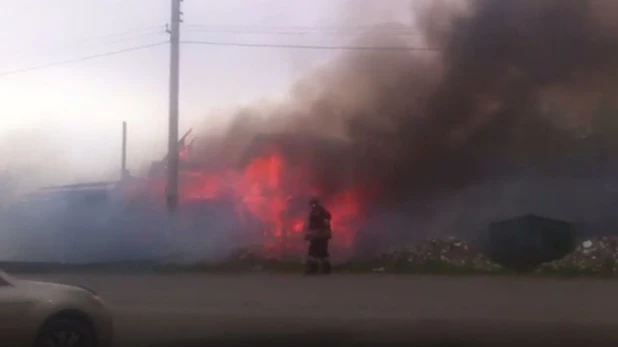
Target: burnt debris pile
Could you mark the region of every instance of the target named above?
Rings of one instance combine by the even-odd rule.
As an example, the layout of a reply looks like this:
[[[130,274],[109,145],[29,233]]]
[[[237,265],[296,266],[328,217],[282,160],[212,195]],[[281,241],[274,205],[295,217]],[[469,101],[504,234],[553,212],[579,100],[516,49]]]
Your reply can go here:
[[[573,252],[561,259],[543,264],[537,271],[540,272],[572,272],[609,275],[614,275],[618,274],[618,237],[603,236],[589,239],[580,243]]]
[[[427,270],[436,267],[455,268],[480,271],[486,271],[500,268],[500,266],[492,262],[478,249],[465,242],[453,237],[443,239],[433,238],[428,238],[421,242],[410,247],[402,248],[388,252],[382,255],[379,260],[380,266],[374,269],[374,272],[385,272],[410,269]]]

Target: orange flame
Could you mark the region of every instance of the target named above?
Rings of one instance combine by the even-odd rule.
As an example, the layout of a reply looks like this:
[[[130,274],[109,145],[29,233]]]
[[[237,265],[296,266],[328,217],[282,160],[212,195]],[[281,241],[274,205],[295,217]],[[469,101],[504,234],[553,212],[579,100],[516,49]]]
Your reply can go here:
[[[306,179],[308,170],[300,166],[291,166],[286,163],[283,156],[276,150],[272,150],[267,154],[253,158],[242,170],[224,170],[217,172],[193,171],[182,173],[180,192],[183,203],[230,198],[237,204],[236,213],[241,221],[245,212],[261,223],[266,237],[263,242],[263,251],[271,255],[286,254],[299,251],[305,226],[305,219],[308,214],[307,198],[319,194],[319,189],[308,184]],[[348,249],[352,247],[360,218],[360,197],[357,191],[350,189],[324,198],[324,205],[332,212],[333,246]],[[157,193],[162,193],[162,187],[159,183],[156,187]]]

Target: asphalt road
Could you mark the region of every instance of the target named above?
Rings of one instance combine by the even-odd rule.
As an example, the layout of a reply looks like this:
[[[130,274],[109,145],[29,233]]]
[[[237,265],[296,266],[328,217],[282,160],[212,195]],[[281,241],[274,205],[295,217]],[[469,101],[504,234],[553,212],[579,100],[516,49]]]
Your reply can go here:
[[[618,345],[618,281],[467,277],[444,277],[365,275],[334,275],[330,277],[308,278],[290,275],[227,275],[183,274],[173,275],[48,274],[26,276],[34,279],[87,286],[99,292],[115,313],[116,346],[141,346],[264,345],[319,344],[340,346],[363,342],[367,345],[406,345],[410,342],[418,342],[473,346],[549,344],[592,346]]]

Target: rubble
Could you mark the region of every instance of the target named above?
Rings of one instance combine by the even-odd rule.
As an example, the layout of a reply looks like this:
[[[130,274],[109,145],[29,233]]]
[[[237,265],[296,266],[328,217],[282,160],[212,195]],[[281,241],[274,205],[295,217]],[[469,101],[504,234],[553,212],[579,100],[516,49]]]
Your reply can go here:
[[[470,270],[487,271],[501,268],[500,266],[492,262],[478,250],[463,241],[451,237],[445,239],[429,238],[418,244],[407,248],[395,250],[384,254],[380,260],[386,268],[401,267],[415,267],[440,264],[453,267],[464,268]]]
[[[411,272],[420,271],[424,269],[438,271],[460,269],[468,271],[488,271],[501,268],[500,266],[492,262],[478,250],[463,241],[451,237],[446,239],[430,238],[409,247],[401,248],[388,252],[368,263],[351,260],[342,265],[342,269],[348,268],[377,273],[402,272]],[[224,263],[238,265],[253,269],[258,268],[262,269],[268,264],[269,269],[276,263],[280,264],[289,263],[300,264],[304,263],[304,257],[299,257],[298,253],[295,257],[290,256],[281,258],[269,258],[254,248],[245,248],[233,253]]]
[[[376,273],[411,272],[427,271],[439,273],[444,271],[459,270],[466,272],[495,272],[501,270],[501,266],[493,262],[478,249],[463,241],[452,237],[448,238],[429,238],[408,247],[401,247],[385,253],[370,263],[357,263],[353,261],[346,263],[342,268],[348,267]],[[535,272],[539,274],[589,274],[618,275],[618,237],[598,237],[584,240],[578,243],[575,250],[562,259],[542,264]],[[244,264],[257,271],[263,269],[269,262],[255,250],[245,249],[234,254],[229,260],[236,263]],[[297,259],[287,259],[299,265],[302,260]],[[279,260],[284,263],[287,261]]]
[[[562,259],[544,264],[536,272],[550,272],[555,271],[589,273],[595,274],[614,275],[618,274],[618,237],[603,236],[589,239],[579,243],[574,251]]]

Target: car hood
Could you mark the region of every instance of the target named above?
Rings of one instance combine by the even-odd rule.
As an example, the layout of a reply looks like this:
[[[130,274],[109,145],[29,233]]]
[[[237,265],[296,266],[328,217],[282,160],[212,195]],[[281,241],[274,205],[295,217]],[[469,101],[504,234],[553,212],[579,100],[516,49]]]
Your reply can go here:
[[[14,279],[13,282],[14,285],[19,288],[30,294],[37,296],[44,296],[48,297],[58,295],[63,295],[77,293],[85,293],[85,289],[77,286],[48,282],[44,282],[29,280],[18,279]]]

